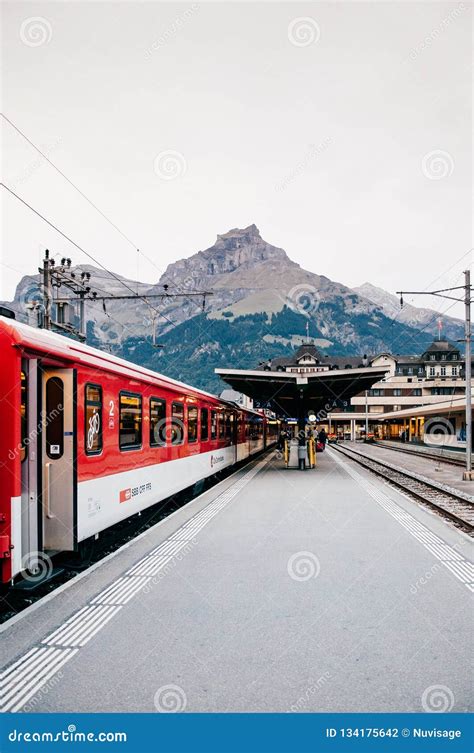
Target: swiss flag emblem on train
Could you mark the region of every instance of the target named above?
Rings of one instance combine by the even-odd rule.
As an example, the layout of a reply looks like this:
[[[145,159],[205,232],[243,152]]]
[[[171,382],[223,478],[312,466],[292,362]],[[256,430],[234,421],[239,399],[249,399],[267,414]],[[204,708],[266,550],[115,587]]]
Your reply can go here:
[[[131,498],[131,488],[127,488],[129,489],[121,490],[120,493],[120,503],[122,503],[130,500]]]

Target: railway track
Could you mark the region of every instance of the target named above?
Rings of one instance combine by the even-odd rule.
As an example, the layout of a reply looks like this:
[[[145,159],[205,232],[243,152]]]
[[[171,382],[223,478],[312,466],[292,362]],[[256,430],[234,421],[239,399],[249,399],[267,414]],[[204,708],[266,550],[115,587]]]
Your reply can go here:
[[[370,456],[353,449],[332,444],[332,448],[388,481],[405,492],[453,521],[471,535],[474,535],[474,499],[471,495],[437,483],[423,476],[401,468],[385,461],[377,460]]]
[[[416,456],[423,457],[446,464],[453,465],[461,467],[465,465],[465,461],[461,457],[457,458],[445,456],[420,449],[414,450],[399,446],[394,446],[376,441],[373,445],[381,448]]]

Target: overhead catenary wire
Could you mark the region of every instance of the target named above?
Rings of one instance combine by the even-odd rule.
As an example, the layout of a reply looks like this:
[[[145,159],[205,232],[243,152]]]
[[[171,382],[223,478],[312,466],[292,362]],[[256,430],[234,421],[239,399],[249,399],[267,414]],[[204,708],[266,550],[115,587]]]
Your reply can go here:
[[[162,270],[157,266],[153,260],[142,251],[139,247],[116,223],[112,221],[108,215],[99,208],[95,202],[91,199],[40,149],[14,122],[3,113],[0,113],[1,117],[33,148],[41,155],[43,159],[75,189],[102,217],[109,224],[129,243],[137,253],[137,289],[138,287],[138,271],[139,267],[138,260],[140,254],[162,275]],[[178,285],[171,280],[171,284],[178,290]]]
[[[0,113],[3,119],[20,135],[29,143],[31,147],[37,151],[73,188],[121,235],[124,239],[136,249],[137,249],[137,245],[102,211],[65,173],[53,163],[45,153],[35,144],[29,138],[15,123],[3,113]]]
[[[87,251],[51,221],[49,220],[2,181],[0,185],[25,206],[57,232],[66,240],[98,265],[105,271],[131,292],[135,297],[140,298],[161,317],[165,319],[174,327],[175,323],[164,314],[157,309],[148,301],[144,295],[137,295],[136,291],[126,283],[119,276],[112,272],[89,252]]]

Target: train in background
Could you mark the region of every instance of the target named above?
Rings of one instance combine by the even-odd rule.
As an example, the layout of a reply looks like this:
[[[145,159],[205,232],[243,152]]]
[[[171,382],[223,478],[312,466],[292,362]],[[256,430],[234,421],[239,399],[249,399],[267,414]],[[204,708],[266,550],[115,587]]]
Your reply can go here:
[[[32,556],[79,550],[80,544],[110,527],[220,471],[238,463],[265,449],[278,440],[279,422],[257,411],[249,410],[56,333],[34,328],[0,315],[0,390],[2,429],[0,433],[0,545],[1,583],[8,584],[28,568]]]

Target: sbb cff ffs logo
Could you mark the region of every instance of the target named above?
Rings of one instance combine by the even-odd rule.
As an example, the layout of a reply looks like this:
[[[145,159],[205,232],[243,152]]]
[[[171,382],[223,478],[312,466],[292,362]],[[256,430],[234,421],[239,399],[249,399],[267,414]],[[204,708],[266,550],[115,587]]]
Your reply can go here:
[[[119,499],[120,503],[126,502],[133,498],[151,490],[152,486],[151,481],[132,488],[128,488],[120,491],[119,495]]]

